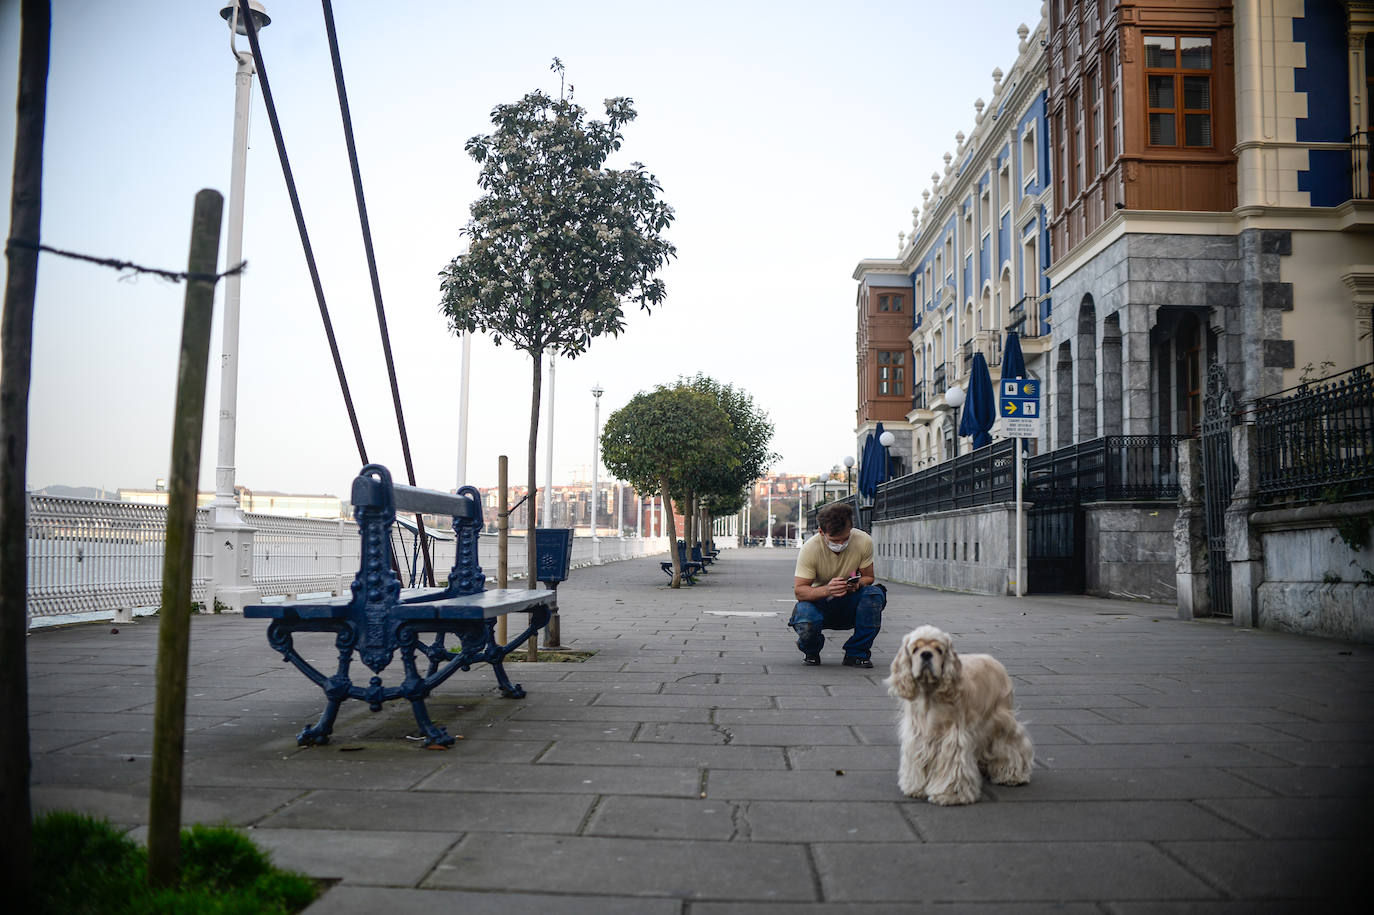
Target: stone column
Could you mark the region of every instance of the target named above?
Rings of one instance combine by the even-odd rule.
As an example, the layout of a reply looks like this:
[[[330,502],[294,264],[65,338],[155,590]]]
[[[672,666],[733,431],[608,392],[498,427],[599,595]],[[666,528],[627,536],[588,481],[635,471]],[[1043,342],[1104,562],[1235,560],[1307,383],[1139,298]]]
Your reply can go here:
[[[1123,434],[1122,406],[1124,398],[1122,368],[1122,339],[1118,315],[1114,313],[1108,316],[1104,322],[1103,336],[1101,345],[1102,355],[1101,378],[1102,412],[1102,435],[1118,436]]]
[[[1233,624],[1239,626],[1259,628],[1261,622],[1258,601],[1258,590],[1264,579],[1264,561],[1261,539],[1250,525],[1250,517],[1256,508],[1256,488],[1258,481],[1257,454],[1254,425],[1238,424],[1232,428],[1232,459],[1238,473],[1226,516],[1226,551],[1231,573]]]
[[[1179,507],[1174,529],[1178,618],[1187,619],[1210,616],[1212,611],[1208,582],[1208,549],[1205,506],[1202,493],[1203,471],[1200,441],[1195,437],[1178,442],[1177,450],[1180,484]]]

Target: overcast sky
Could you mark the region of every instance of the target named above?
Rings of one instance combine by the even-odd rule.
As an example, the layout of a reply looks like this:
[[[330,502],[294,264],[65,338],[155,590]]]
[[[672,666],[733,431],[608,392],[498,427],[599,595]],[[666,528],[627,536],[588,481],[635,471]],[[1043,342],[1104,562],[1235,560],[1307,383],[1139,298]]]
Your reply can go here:
[[[438,311],[438,272],[456,252],[477,184],[463,142],[490,129],[490,110],[533,89],[559,91],[551,59],[561,57],[578,101],[600,119],[604,97],[631,96],[639,113],[613,166],[641,160],[658,178],[678,218],[669,233],[679,256],[664,273],[669,299],[651,314],[630,313],[624,335],[596,340],[585,355],[557,366],[552,444],[555,482],[588,478],[594,449],[593,385],[602,386],[601,421],[639,392],[699,371],[748,392],[775,425],[776,470],[816,475],[855,452],[855,265],[865,257],[890,257],[956,132],[972,132],[975,98],[991,98],[993,67],[1008,70],[1017,56],[1017,24],[1039,22],[1039,0],[788,2],[434,2],[354,3],[333,4],[368,208],[418,484],[443,490],[456,485],[461,348]],[[42,241],[57,248],[185,270],[193,196],[203,186],[229,192],[235,67],[217,0],[65,0],[54,4],[45,152]],[[28,484],[148,487],[167,473],[184,287],[44,255],[40,262],[30,406]],[[346,494],[358,462],[260,94],[255,82],[245,212],[236,481],[255,490]],[[273,23],[261,33],[263,53],[369,456],[405,476],[360,234],[320,4],[303,0],[263,0]],[[494,485],[499,453],[510,455],[512,481],[525,478],[531,368],[525,353],[478,338],[473,347],[467,483]],[[0,184],[8,220],[20,3],[0,0]],[[201,476],[202,488],[213,489],[218,427],[221,286],[217,299]],[[549,432],[542,426],[538,466],[542,485]]]

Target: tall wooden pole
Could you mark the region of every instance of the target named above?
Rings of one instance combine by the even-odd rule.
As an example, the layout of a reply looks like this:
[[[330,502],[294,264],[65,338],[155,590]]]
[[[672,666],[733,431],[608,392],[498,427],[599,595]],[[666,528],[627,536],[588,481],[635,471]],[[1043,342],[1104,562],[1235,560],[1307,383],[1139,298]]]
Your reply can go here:
[[[17,910],[28,910],[33,891],[26,651],[27,610],[26,547],[26,470],[29,390],[31,377],[32,331],[38,260],[37,248],[8,245],[6,251],[8,266],[0,333],[0,848],[0,891]],[[24,0],[21,9],[20,59],[10,225],[11,239],[37,246],[40,241],[42,163],[51,17],[49,0]]]
[[[508,456],[501,454],[498,458],[498,514],[497,518],[498,548],[497,583],[499,589],[506,589],[508,578],[508,533],[509,525],[508,508],[509,504],[508,489]],[[503,614],[498,618],[497,629],[497,641],[503,645],[507,640],[507,616]]]
[[[161,599],[148,831],[149,883],[167,887],[178,881],[180,870],[180,834],[191,594],[200,454],[215,285],[213,278],[218,257],[223,198],[218,192],[206,189],[196,195],[192,229],[185,300],[172,445],[166,539]]]

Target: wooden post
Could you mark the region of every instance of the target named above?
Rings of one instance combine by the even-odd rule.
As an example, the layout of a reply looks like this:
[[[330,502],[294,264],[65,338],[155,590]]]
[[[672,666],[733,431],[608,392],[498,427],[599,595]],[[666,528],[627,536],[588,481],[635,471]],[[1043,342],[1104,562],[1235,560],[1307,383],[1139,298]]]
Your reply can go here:
[[[206,381],[223,199],[218,192],[206,189],[196,195],[191,240],[184,311],[172,445],[166,539],[161,599],[148,831],[148,878],[153,886],[170,886],[178,881],[180,870],[180,831],[190,615],[196,512]]]
[[[29,910],[33,891],[26,650],[27,608],[26,462],[33,319],[39,251],[35,248],[10,245],[6,250],[8,264],[0,337],[0,848],[0,877],[10,908]],[[10,222],[11,238],[35,245],[40,241],[42,165],[51,16],[48,0],[24,0],[21,9],[18,92]]]
[[[506,589],[508,580],[508,530],[509,526],[508,509],[508,457],[501,454],[498,458],[498,509],[497,522],[498,544],[497,584],[499,589]],[[507,616],[503,614],[498,618],[497,629],[497,641],[504,645],[507,640]]]

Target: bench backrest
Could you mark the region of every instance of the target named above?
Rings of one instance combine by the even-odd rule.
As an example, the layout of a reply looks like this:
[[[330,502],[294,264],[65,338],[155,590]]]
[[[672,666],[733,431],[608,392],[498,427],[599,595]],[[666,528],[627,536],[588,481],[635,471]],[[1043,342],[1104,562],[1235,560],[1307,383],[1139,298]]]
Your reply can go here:
[[[390,530],[397,511],[448,515],[452,517],[456,540],[456,562],[449,574],[447,592],[455,596],[479,593],[485,590],[485,577],[478,563],[478,539],[482,525],[481,495],[474,487],[466,486],[453,494],[393,483],[388,468],[379,464],[369,464],[363,468],[353,482],[351,496],[355,518],[360,528],[364,571],[369,564],[368,559],[381,560],[390,572]],[[390,581],[382,584],[383,590],[390,590]],[[355,593],[360,582],[355,581]],[[394,586],[399,590],[399,579]]]

